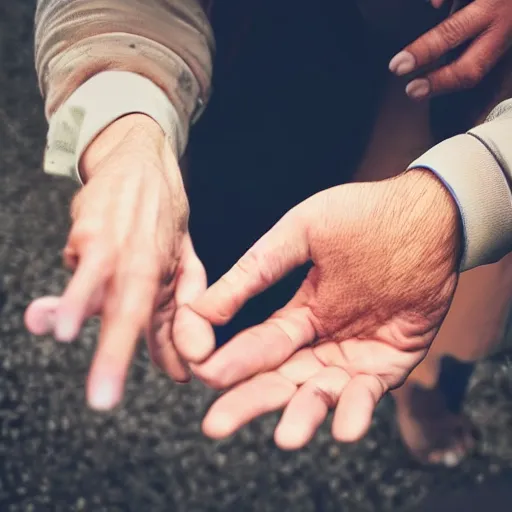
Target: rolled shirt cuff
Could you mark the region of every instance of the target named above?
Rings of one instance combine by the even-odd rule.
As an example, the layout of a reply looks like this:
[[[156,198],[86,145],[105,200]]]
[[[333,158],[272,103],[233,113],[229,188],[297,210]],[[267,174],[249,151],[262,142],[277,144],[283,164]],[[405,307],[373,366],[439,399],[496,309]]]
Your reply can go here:
[[[79,170],[79,163],[84,152],[97,135],[116,120],[128,114],[139,113],[147,115],[155,120],[170,139],[172,147],[178,158],[182,156],[186,143],[186,130],[180,124],[179,115],[165,93],[149,79],[135,73],[123,71],[105,71],[94,76],[82,84],[58,109],[50,118],[44,161],[44,171],[49,174],[71,177],[83,185]]]
[[[512,197],[509,185],[500,164],[485,144],[472,132],[448,139],[433,147],[410,165],[407,170],[422,168],[430,170],[443,182],[452,195],[459,208],[463,229],[463,253],[460,265],[460,272],[479,266],[496,262],[512,249]]]

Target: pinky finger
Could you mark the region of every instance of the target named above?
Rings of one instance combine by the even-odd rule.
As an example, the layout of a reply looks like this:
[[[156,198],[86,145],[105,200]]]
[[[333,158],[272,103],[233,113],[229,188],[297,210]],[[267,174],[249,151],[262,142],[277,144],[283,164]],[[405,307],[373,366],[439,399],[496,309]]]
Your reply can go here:
[[[194,249],[189,235],[183,242],[183,252],[181,264],[178,274],[175,295],[177,310],[173,323],[172,335],[176,349],[182,358],[188,362],[201,363],[215,350],[215,333],[209,321],[202,317],[187,305],[202,295],[207,290],[207,278],[205,269]]]
[[[387,389],[377,376],[370,375],[357,375],[347,384],[338,402],[333,420],[332,431],[333,437],[340,442],[354,442],[362,438],[367,432],[371,424],[373,414],[377,405],[384,395]]]

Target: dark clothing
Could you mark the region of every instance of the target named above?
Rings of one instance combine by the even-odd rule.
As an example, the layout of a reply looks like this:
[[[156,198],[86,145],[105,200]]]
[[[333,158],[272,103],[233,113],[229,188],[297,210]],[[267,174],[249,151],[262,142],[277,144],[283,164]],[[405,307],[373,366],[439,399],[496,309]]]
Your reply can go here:
[[[191,164],[188,179],[191,208],[191,231],[199,256],[205,264],[210,279],[215,280],[289,209],[318,191],[350,181],[369,138],[390,59],[408,41],[390,34],[372,32],[353,2],[318,0],[312,9],[310,0],[260,0],[248,3],[237,0],[224,0],[213,5],[212,18],[218,48],[215,68],[212,100],[201,122],[193,128],[190,149]],[[286,302],[299,282],[298,276],[290,278],[251,302],[219,338],[224,338],[246,326],[260,321]],[[433,131],[445,138],[471,127],[473,122],[461,115],[467,111],[467,94],[460,94],[434,102]],[[433,7],[415,0],[433,24],[447,13],[439,13],[432,17]],[[426,26],[408,35],[409,39],[419,36]]]

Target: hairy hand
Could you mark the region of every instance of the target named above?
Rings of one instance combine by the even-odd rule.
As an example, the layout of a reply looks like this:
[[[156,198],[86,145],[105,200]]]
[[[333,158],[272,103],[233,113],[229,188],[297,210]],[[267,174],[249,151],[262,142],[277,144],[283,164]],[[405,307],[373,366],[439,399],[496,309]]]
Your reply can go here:
[[[374,409],[381,398],[389,389],[399,386],[425,355],[448,310],[456,286],[459,245],[458,213],[450,195],[430,172],[421,170],[406,173],[397,178],[377,183],[357,183],[336,187],[317,194],[291,210],[240,259],[235,266],[197,300],[183,307],[191,321],[197,315],[217,326],[228,322],[248,299],[269,287],[293,269],[309,261],[314,265],[290,302],[261,324],[243,331],[212,355],[214,339],[195,332],[191,322],[188,331],[189,344],[183,355],[193,362],[193,372],[208,384],[217,388],[232,388],[214,404],[204,421],[204,432],[215,439],[227,436],[255,417],[274,410],[286,409],[276,431],[276,442],[283,448],[299,448],[309,441],[331,408],[336,408],[332,432],[337,439],[348,441],[360,438],[369,427]]]
[[[408,46],[390,61],[390,70],[400,77],[425,68],[435,68],[423,76],[417,77],[408,84],[406,90],[410,97],[418,100],[452,91],[474,87],[478,84],[512,46],[512,2],[508,0],[475,0],[470,3],[455,1],[452,13],[448,18]],[[470,41],[468,48],[456,59],[440,66],[436,64],[450,52]],[[443,0],[431,0],[434,7],[440,7],[447,1]],[[469,3],[459,10],[458,5]]]

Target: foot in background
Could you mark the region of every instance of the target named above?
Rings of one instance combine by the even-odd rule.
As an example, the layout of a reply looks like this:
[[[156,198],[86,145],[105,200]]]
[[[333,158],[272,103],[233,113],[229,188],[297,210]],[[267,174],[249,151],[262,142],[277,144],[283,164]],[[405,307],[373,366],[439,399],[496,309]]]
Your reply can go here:
[[[416,382],[408,380],[402,387],[393,393],[396,406],[396,417],[402,440],[410,453],[415,459],[424,464],[443,465],[447,467],[454,467],[460,464],[465,457],[474,450],[476,439],[475,431],[471,423],[462,410],[463,401],[468,382],[473,370],[472,364],[458,362],[450,357],[442,361],[438,382],[434,388],[427,388]]]

